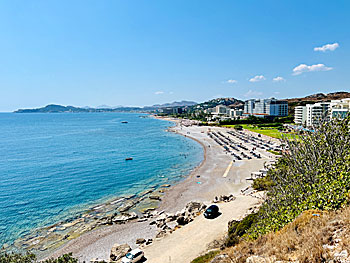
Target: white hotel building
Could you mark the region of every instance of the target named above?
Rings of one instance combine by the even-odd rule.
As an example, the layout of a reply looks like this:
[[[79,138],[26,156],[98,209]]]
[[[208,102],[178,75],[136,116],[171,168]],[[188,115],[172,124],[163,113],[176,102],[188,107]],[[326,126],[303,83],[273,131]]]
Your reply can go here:
[[[294,123],[308,127],[316,126],[319,125],[321,121],[328,121],[332,118],[345,118],[349,114],[350,104],[350,98],[339,100],[333,100],[330,102],[324,102],[312,104],[308,104],[305,106],[297,106],[295,110]]]
[[[214,119],[220,119],[220,120],[237,118],[243,115],[243,110],[239,109],[232,109],[224,105],[217,105],[216,107],[205,110],[206,113],[210,113],[213,120]]]
[[[252,115],[260,117],[269,116],[288,116],[288,102],[286,101],[273,99],[252,99],[245,101],[244,110],[244,114],[247,115]]]

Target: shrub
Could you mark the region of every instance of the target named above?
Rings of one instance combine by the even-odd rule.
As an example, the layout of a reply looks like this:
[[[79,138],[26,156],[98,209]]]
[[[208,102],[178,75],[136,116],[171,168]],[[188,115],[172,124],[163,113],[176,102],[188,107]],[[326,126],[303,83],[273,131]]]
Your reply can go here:
[[[258,214],[254,213],[247,216],[240,221],[233,221],[229,224],[228,235],[227,240],[226,238],[225,245],[228,246],[232,246],[238,243],[239,243],[240,239],[246,234],[247,230],[251,228],[252,225],[256,222],[257,218],[257,215]]]
[[[24,255],[16,253],[3,253],[1,254],[0,255],[0,263],[35,263],[39,262],[34,254],[28,254]],[[40,262],[44,263],[77,263],[78,261],[77,259],[73,258],[71,253],[69,254],[65,254],[62,256],[55,259],[50,259],[43,261]]]
[[[305,210],[313,209],[326,210],[334,210],[343,207],[349,203],[350,191],[350,117],[343,120],[333,120],[327,123],[323,123],[315,132],[306,133],[298,138],[298,140],[285,138],[284,142],[287,146],[288,152],[284,152],[282,156],[277,163],[275,169],[269,173],[269,177],[273,183],[269,189],[267,199],[259,210],[256,223],[247,231],[250,237],[255,238],[271,231],[277,231],[287,224],[292,221]],[[256,184],[263,183],[258,181]]]
[[[197,259],[192,260],[191,263],[207,263],[211,261],[219,252],[218,250],[214,251],[211,251],[207,253],[206,254],[196,258]]]
[[[270,177],[268,176],[262,178],[258,178],[254,180],[252,185],[253,189],[260,191],[265,191],[270,189],[274,184]]]

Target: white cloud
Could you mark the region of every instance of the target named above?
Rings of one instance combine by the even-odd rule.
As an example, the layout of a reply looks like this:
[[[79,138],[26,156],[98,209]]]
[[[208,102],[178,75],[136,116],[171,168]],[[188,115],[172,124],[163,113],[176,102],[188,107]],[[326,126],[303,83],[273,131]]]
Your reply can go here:
[[[244,97],[255,98],[259,97],[260,96],[264,94],[261,92],[250,90],[248,92],[244,94]]]
[[[332,67],[328,67],[323,64],[316,64],[308,66],[309,65],[303,64],[301,64],[299,65],[293,69],[293,75],[299,75],[305,72],[323,71],[329,71],[333,69]]]
[[[228,83],[232,84],[237,83],[237,80],[231,79],[227,80],[226,83]]]
[[[333,51],[339,47],[339,44],[338,43],[334,43],[332,44],[328,44],[324,45],[321,47],[316,47],[315,46],[314,51],[318,51],[325,52],[328,51],[326,50]]]
[[[157,91],[153,94],[158,95],[164,94],[164,91]]]
[[[249,80],[251,82],[257,82],[267,79],[262,75],[258,75],[254,77]]]
[[[285,82],[286,80],[282,77],[278,76],[274,78],[273,77],[273,82]]]
[[[170,91],[169,93],[170,95],[174,94],[174,92]]]

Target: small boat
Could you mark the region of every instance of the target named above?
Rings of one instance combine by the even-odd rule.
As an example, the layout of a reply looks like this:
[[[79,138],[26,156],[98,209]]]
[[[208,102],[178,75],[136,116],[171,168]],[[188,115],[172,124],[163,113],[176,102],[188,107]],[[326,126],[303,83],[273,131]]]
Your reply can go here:
[[[129,123],[127,121],[123,121],[120,123]]]
[[[129,157],[125,159],[126,161],[133,160],[133,158],[131,157]]]

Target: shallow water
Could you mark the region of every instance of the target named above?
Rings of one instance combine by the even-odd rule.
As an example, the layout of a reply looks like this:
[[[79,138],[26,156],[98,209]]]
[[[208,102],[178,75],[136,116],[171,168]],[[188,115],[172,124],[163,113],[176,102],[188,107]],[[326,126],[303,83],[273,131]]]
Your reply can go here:
[[[16,239],[30,232],[31,230],[74,218],[85,211],[112,198],[138,194],[151,187],[158,187],[165,183],[173,183],[180,180],[202,161],[203,155],[201,146],[190,139],[165,131],[172,123],[152,118],[140,118],[141,114],[131,113],[98,113],[22,114],[0,113],[0,244],[10,244]],[[125,161],[125,157],[133,157],[133,161]],[[128,120],[127,124],[120,123]]]

